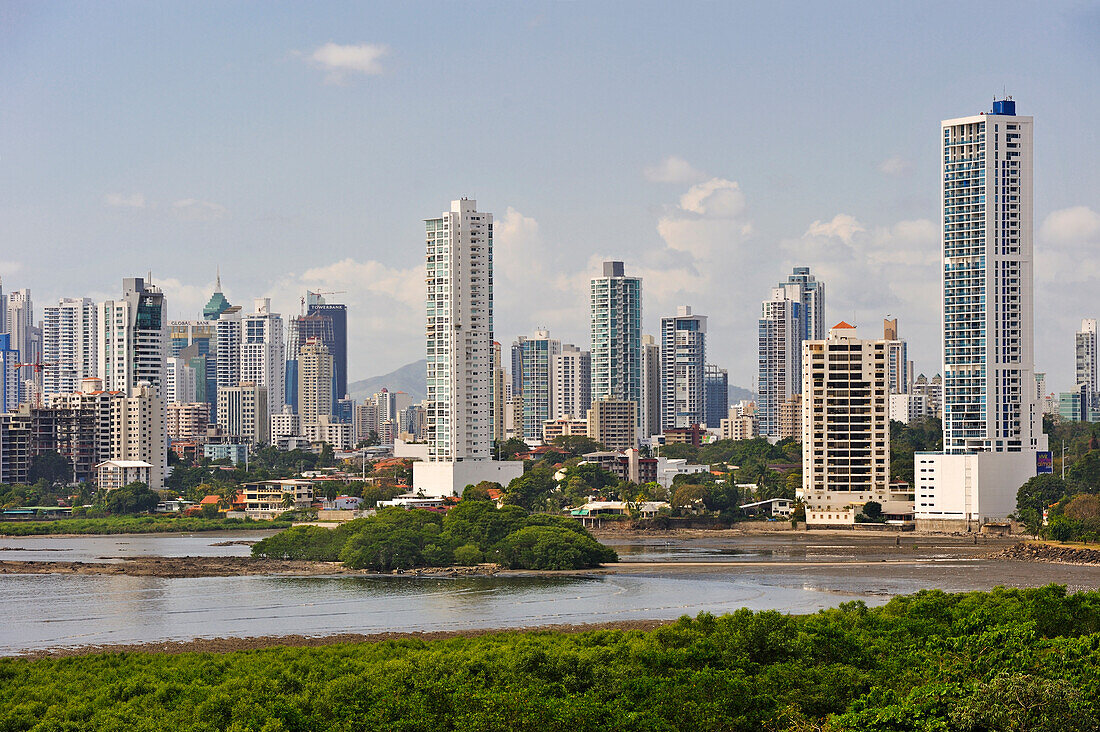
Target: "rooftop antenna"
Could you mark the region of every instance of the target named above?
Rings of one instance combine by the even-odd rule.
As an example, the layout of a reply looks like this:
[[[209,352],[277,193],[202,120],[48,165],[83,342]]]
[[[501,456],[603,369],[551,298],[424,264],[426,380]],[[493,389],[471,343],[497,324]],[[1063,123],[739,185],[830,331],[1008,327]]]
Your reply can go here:
[[[222,288],[220,280],[220,265],[218,265],[216,271],[216,283],[215,292],[221,292]]]

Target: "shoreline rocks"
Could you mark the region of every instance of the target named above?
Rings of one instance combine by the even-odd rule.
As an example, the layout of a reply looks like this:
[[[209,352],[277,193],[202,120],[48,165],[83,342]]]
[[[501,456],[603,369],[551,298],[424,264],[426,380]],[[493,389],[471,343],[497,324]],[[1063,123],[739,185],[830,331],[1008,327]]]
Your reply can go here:
[[[1020,542],[994,556],[1000,558],[1027,561],[1082,565],[1100,565],[1100,550],[1078,547],[1062,546],[1032,542]]]

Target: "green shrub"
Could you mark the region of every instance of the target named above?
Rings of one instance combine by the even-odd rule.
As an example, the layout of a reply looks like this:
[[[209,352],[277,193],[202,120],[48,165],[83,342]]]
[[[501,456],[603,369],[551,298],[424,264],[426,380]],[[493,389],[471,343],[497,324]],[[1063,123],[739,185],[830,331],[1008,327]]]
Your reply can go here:
[[[509,535],[495,548],[501,564],[513,569],[555,570],[589,568],[598,566],[603,562],[617,561],[617,556],[614,551],[591,538],[563,528],[552,526],[528,526]]]
[[[470,543],[459,547],[454,550],[454,556],[455,564],[462,566],[472,566],[481,563],[484,558],[483,552],[479,549],[477,545]]]

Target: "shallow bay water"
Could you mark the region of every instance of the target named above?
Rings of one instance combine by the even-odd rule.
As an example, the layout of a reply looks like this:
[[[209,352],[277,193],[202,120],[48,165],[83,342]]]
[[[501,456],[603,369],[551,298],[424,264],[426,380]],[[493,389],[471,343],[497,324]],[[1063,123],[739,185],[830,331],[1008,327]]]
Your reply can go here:
[[[440,578],[376,576],[282,577],[270,576],[179,578],[53,574],[0,576],[0,655],[47,648],[237,636],[307,635],[522,627],[648,619],[673,619],[685,614],[730,612],[742,607],[804,614],[857,599],[876,606],[894,596],[931,588],[948,591],[987,590],[997,585],[1034,586],[1056,582],[1076,591],[1100,587],[1100,567],[1025,563],[968,553],[964,540],[906,536],[899,547],[893,538],[783,534],[774,536],[668,538],[604,537],[629,565],[619,574]],[[247,545],[212,546],[221,542],[261,538],[255,531],[236,534],[134,535],[83,537],[17,537],[0,539],[0,558],[47,561],[118,561],[117,556],[247,556]]]

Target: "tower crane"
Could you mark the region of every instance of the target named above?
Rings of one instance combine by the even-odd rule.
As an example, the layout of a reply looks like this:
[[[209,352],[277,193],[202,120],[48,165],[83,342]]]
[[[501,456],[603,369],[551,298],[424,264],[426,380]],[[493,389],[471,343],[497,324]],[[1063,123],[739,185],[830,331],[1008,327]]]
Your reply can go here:
[[[308,295],[312,294],[315,295],[329,295],[346,294],[346,291],[317,291],[307,290],[307,295],[300,297],[301,309],[300,315],[304,316],[306,312],[306,303]]]

